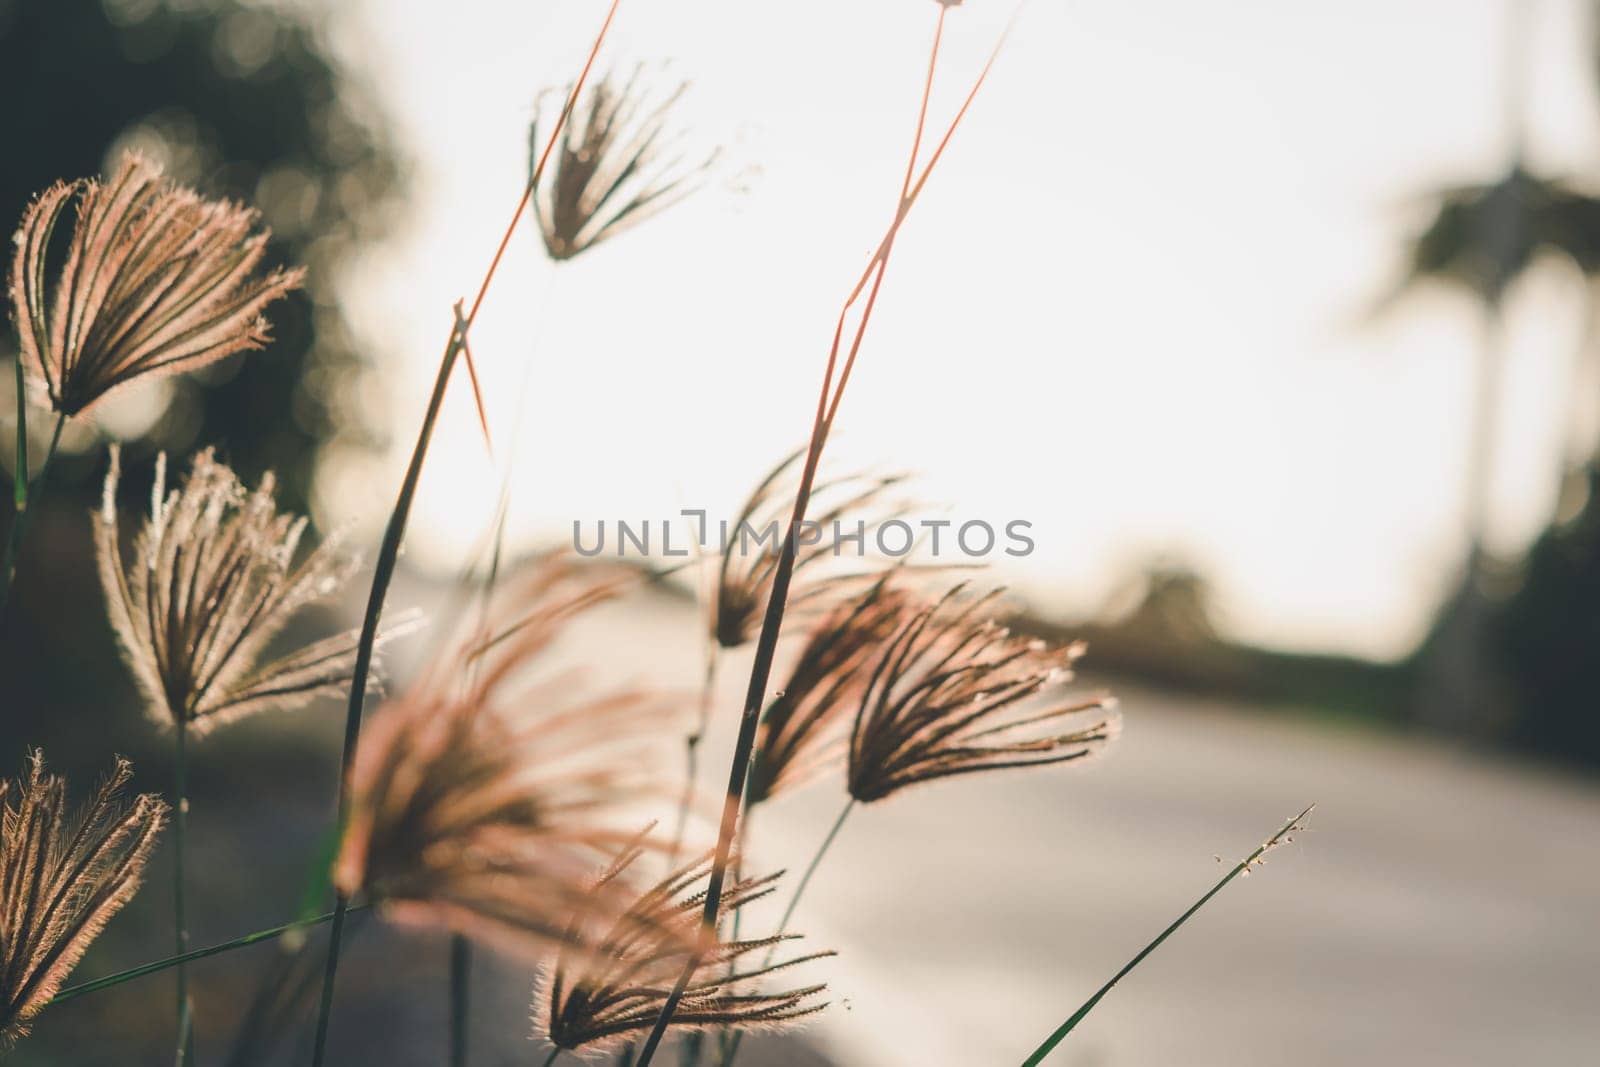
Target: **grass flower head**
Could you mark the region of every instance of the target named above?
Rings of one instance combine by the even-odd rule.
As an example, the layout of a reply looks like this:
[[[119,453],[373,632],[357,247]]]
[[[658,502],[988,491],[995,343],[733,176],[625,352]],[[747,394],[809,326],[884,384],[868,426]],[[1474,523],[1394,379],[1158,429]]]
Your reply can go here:
[[[129,805],[120,797],[132,774],[128,761],[117,759],[111,775],[79,810],[69,813],[64,779],[45,773],[42,755],[33,753],[21,780],[0,782],[0,1050],[25,1035],[32,1020],[52,998],[100,931],[137,891],[147,861],[166,818],[167,806],[154,795],[140,795]]]
[[[114,388],[141,376],[192,370],[238,352],[261,347],[269,337],[264,308],[303,282],[303,270],[258,271],[269,236],[252,209],[224,201],[212,201],[164,179],[158,167],[144,156],[129,151],[108,180],[86,179],[51,186],[31,202],[15,235],[9,297],[24,364],[41,385],[54,409],[65,417],[81,413]],[[71,204],[75,203],[72,228],[59,269],[51,272],[53,233]]]
[[[641,64],[624,80],[612,74],[593,84],[578,100],[550,165],[532,199],[547,253],[556,261],[569,260],[674,204],[690,193],[716,154],[697,155],[670,126],[671,113],[689,86],[683,82],[666,91],[652,82],[652,70]],[[536,161],[543,141],[541,119],[536,117],[528,134]],[[546,97],[565,101],[571,89]]]
[[[857,473],[817,481],[812,488],[810,513],[796,540],[796,557],[787,605],[788,618],[813,618],[841,598],[874,582],[878,576],[869,566],[840,568],[829,564],[844,554],[843,538],[835,539],[835,528],[853,540],[858,533],[864,546],[882,523],[906,513],[907,504],[889,499],[889,494],[905,480],[905,476]],[[713,637],[722,648],[737,648],[758,636],[780,560],[782,540],[790,522],[804,450],[792,453],[762,480],[743,505],[735,523],[729,528],[719,565],[710,623]]]
[[[753,962],[752,957],[768,957],[774,948],[799,938],[795,935],[747,940],[723,940],[697,950],[700,914],[707,889],[693,889],[710,874],[709,858],[701,858],[676,869],[643,893],[596,939],[594,950],[577,957],[564,953],[552,969],[545,998],[546,1037],[562,1049],[606,1050],[651,1030],[673,985],[693,954],[694,972],[670,1023],[673,1030],[692,1031],[726,1027],[741,1030],[777,1028],[823,1011],[824,983],[774,990],[762,985],[773,974],[835,953],[818,952],[773,962]],[[721,890],[722,910],[729,912],[774,891],[778,874],[762,878],[731,880]],[[639,848],[629,849],[599,880],[600,887],[613,883],[640,856]]]
[[[1106,694],[1083,695],[1062,691],[1084,647],[1080,644],[1057,648],[1014,634],[989,614],[1000,591],[974,597],[961,585],[909,615],[878,654],[868,678],[850,738],[847,783],[854,799],[871,803],[917,783],[977,772],[1078,761],[1102,751],[1116,734],[1115,701]]]
[[[787,681],[767,707],[758,728],[746,796],[752,806],[779,793],[805,784],[841,759],[845,748],[844,734],[850,715],[858,706],[866,686],[868,670],[880,648],[918,605],[914,596],[885,575],[863,593],[836,606],[812,631]]]
[[[507,581],[520,610],[511,621],[471,619],[419,681],[375,716],[352,771],[352,815],[336,868],[336,884],[348,896],[364,893],[399,922],[454,931],[520,950],[532,959],[569,939],[570,914],[585,904],[616,915],[625,904],[621,885],[596,892],[592,876],[595,865],[635,840],[642,809],[667,794],[644,751],[673,727],[663,699],[638,689],[594,697],[569,673],[541,678],[536,662],[571,615],[613,594],[616,580],[609,572],[587,580],[569,559],[549,556],[525,574]]]
[[[247,491],[235,474],[208,449],[195,457],[179,489],[166,492],[164,455],[158,457],[150,514],[137,535],[131,562],[122,555],[115,499],[120,473],[119,451],[113,448],[100,511],[94,523],[99,568],[112,628],[150,712],[158,720],[201,730],[262,709],[294,707],[322,694],[337,693],[347,684],[357,642],[353,632],[328,638],[264,663],[257,662],[297,609],[334,593],[353,569],[332,537],[294,563],[307,520],[275,510],[273,475],[266,474],[256,489]]]

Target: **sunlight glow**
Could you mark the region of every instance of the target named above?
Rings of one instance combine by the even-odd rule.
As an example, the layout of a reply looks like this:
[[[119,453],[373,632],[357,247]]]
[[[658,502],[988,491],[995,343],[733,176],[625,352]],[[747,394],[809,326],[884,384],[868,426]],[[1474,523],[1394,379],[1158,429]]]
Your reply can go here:
[[[1500,6],[1487,0],[1323,5],[1081,2],[1033,4],[905,232],[830,453],[840,465],[876,461],[926,472],[926,492],[972,513],[1032,519],[1040,550],[1008,573],[1048,613],[1083,617],[1151,555],[1181,554],[1213,580],[1229,631],[1267,644],[1399,655],[1414,642],[1463,556],[1462,483],[1476,315],[1455,295],[1428,296],[1374,325],[1365,312],[1395,276],[1417,193],[1446,181],[1488,179],[1505,163],[1496,92]],[[739,157],[687,203],[562,268],[555,301],[536,234],[519,233],[473,335],[498,440],[508,439],[524,363],[532,360],[530,396],[515,461],[514,542],[563,539],[573,520],[672,514],[682,505],[730,510],[752,481],[805,436],[837,305],[887,223],[911,130],[934,6],[926,0],[824,0],[775,12],[732,0],[624,6],[608,56],[618,64],[666,57],[696,85],[684,115]],[[527,124],[539,89],[564,81],[584,40],[593,4],[462,0],[445,19],[424,5],[343,12],[343,35],[383,91],[420,166],[413,228],[380,252],[351,285],[352,313],[391,367],[394,451],[382,469],[357,472],[338,461],[322,474],[321,509],[335,520],[386,514],[457,298],[470,293],[521,190]],[[1572,280],[1544,270],[1516,295],[1492,548],[1514,553],[1553,511],[1560,440],[1547,415],[1563,394],[1579,313]],[[453,568],[493,513],[501,469],[485,454],[464,376],[453,389],[424,481],[409,547],[412,561]],[[1550,4],[1540,31],[1533,151],[1541,165],[1571,166],[1569,130],[1593,128],[1575,3]],[[933,122],[952,112],[1009,12],[1009,4],[969,3],[952,12]]]

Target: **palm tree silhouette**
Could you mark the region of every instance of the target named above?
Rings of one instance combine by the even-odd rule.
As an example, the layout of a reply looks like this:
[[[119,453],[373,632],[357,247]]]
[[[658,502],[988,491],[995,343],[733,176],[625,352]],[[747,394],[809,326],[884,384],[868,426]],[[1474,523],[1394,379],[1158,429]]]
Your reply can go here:
[[[1580,274],[1586,307],[1585,323],[1592,327],[1595,317],[1595,281],[1600,275],[1600,199],[1562,179],[1532,174],[1517,158],[1503,177],[1492,183],[1451,187],[1437,193],[1431,220],[1409,243],[1404,277],[1380,303],[1380,311],[1406,300],[1422,285],[1442,283],[1467,292],[1479,304],[1483,318],[1479,355],[1477,400],[1467,487],[1470,544],[1474,567],[1480,561],[1488,507],[1488,478],[1495,437],[1496,396],[1503,371],[1504,304],[1508,290],[1536,262],[1558,257]],[[1576,406],[1568,419],[1572,458],[1584,462],[1595,443],[1577,441]],[[1592,358],[1597,348],[1590,328],[1578,344],[1578,358]],[[1582,366],[1574,367],[1574,378],[1582,378]]]
[[[1526,164],[1524,110],[1529,31],[1538,8],[1532,0],[1509,0],[1504,118],[1510,158],[1504,173],[1492,182],[1451,187],[1435,192],[1430,220],[1410,241],[1404,277],[1380,303],[1380,310],[1406,299],[1420,286],[1439,283],[1468,292],[1481,310],[1471,430],[1463,489],[1468,550],[1463,581],[1444,607],[1432,634],[1420,652],[1422,689],[1419,710],[1422,719],[1479,733],[1497,730],[1502,716],[1486,666],[1488,605],[1482,587],[1490,562],[1484,545],[1490,510],[1490,485],[1498,434],[1499,399],[1506,365],[1505,306],[1509,289],[1538,261],[1554,257],[1570,262],[1582,279],[1588,327],[1578,349],[1579,360],[1592,358],[1596,309],[1594,280],[1600,273],[1600,200],[1561,178],[1533,174]],[[1579,406],[1567,414],[1569,441],[1575,436]],[[1594,442],[1583,442],[1585,454]]]

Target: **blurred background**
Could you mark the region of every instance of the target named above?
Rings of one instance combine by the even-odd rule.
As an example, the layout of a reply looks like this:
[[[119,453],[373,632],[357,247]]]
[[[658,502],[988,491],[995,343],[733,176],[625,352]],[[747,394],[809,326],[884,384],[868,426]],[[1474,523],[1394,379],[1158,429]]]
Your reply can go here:
[[[1600,450],[1600,11],[1592,0],[1413,0],[1405,5],[1074,1],[1031,4],[903,234],[830,454],[840,463],[916,470],[919,491],[960,519],[1032,522],[1033,554],[995,562],[1040,634],[1087,637],[1089,673],[1123,696],[1125,738],[1090,771],[929,788],[853,824],[816,884],[807,931],[841,950],[835,1010],[799,1038],[756,1049],[772,1063],[1012,1064],[1232,862],[1308,801],[1322,802],[1311,831],[1174,939],[1056,1054],[1062,1064],[1578,1063],[1600,1048]],[[447,7],[365,0],[0,0],[0,217],[12,226],[32,193],[142,147],[185,183],[260,206],[282,261],[310,267],[307,289],[275,307],[268,351],[128,392],[69,433],[23,559],[0,654],[0,767],[17,768],[30,745],[78,782],[128,753],[146,789],[171,781],[167,739],[142,719],[104,623],[87,528],[110,440],[122,441],[131,500],[156,454],[214,445],[249,479],[277,470],[282,500],[372,552],[393,500],[457,298],[471,297],[527,177],[527,129],[542,90],[565,85],[581,65],[604,4],[462,0]],[[721,0],[625,3],[601,64],[661,63],[693,85],[673,120],[716,162],[688,200],[575,261],[552,264],[532,227],[519,231],[472,335],[496,446],[486,451],[464,379],[449,395],[392,604],[433,604],[489,529],[508,470],[512,550],[569,541],[573,522],[667,519],[687,507],[730,516],[755,480],[804,438],[837,308],[892,214],[933,27],[933,0],[823,0],[787,10]],[[218,732],[196,755],[194,833],[206,859],[194,937],[200,944],[287,919],[297,907],[331,802],[341,710],[323,706]],[[385,934],[372,923],[342,985],[338,1062],[441,1063],[444,943]],[[141,1064],[169,1057],[170,984],[161,977],[51,1012],[9,1059],[19,1064]],[[203,971],[200,1061],[242,1065],[294,1054],[298,1021],[277,1045],[229,1028],[253,997],[295,988],[293,956],[261,948]],[[591,652],[627,635],[627,676],[693,685],[701,657],[690,597],[655,595],[595,623]],[[529,974],[484,959],[475,1028],[484,1063],[526,1063]],[[954,112],[1011,11],[973,0],[950,15],[933,122]],[[78,969],[87,978],[164,953],[167,880],[163,870]],[[836,798],[805,795],[775,811],[757,851],[779,864],[802,863],[827,827]],[[0,339],[0,462],[14,478],[13,335]],[[303,622],[308,634],[350,623],[365,588]],[[393,672],[403,679],[419,651],[402,645]]]

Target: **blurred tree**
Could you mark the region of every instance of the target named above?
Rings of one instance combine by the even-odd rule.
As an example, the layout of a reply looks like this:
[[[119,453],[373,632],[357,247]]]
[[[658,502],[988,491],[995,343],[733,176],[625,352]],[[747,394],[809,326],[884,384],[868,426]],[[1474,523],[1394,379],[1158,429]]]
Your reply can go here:
[[[1129,632],[1144,635],[1154,643],[1183,648],[1214,646],[1220,640],[1215,624],[1214,596],[1209,582],[1200,570],[1177,556],[1158,556],[1147,562],[1141,572],[1112,593],[1102,614]]]
[[[1521,712],[1512,728],[1512,738],[1535,751],[1564,760],[1600,766],[1600,610],[1600,463],[1586,469],[1587,504],[1574,520],[1552,526],[1529,551],[1520,588],[1495,614],[1493,640],[1497,664],[1509,679],[1511,694]]]
[[[1536,751],[1562,760],[1600,766],[1600,611],[1600,441],[1579,440],[1573,454],[1582,461],[1570,479],[1564,498],[1570,503],[1528,551],[1518,589],[1495,611],[1493,637],[1496,664],[1507,679],[1518,713],[1512,739]],[[1600,218],[1592,207],[1552,216],[1552,229],[1560,228],[1562,245],[1592,283],[1587,289],[1591,329],[1597,319],[1595,277],[1600,274]],[[1592,66],[1600,89],[1600,0],[1591,0]],[[1587,335],[1589,372],[1578,387],[1593,389],[1600,381],[1594,361],[1600,350]]]
[[[199,377],[173,380],[142,400],[144,410],[112,427],[119,434],[182,453],[201,443],[216,443],[249,479],[266,467],[279,471],[285,505],[304,509],[317,448],[337,436],[373,445],[380,425],[359,403],[362,362],[336,301],[335,285],[361,244],[388,231],[401,190],[402,174],[390,128],[364,89],[331,55],[320,15],[302,3],[233,0],[0,0],[0,134],[8,158],[0,173],[0,217],[9,234],[30,196],[56,179],[96,174],[124,147],[136,146],[161,161],[175,178],[211,193],[258,205],[275,236],[271,256],[311,268],[305,291],[273,307],[274,341],[264,353],[229,360]],[[53,476],[54,492],[99,466],[66,464]],[[0,355],[9,359],[16,349],[8,331]]]
[[[1600,233],[1600,202],[1563,182],[1531,173],[1525,165],[1524,100],[1529,30],[1537,5],[1523,0],[1509,0],[1504,124],[1511,158],[1505,174],[1494,182],[1448,188],[1436,194],[1431,218],[1410,243],[1404,277],[1382,304],[1390,307],[1424,283],[1442,283],[1465,290],[1481,308],[1481,325],[1464,490],[1468,554],[1461,582],[1441,610],[1438,620],[1419,653],[1421,689],[1417,710],[1424,722],[1477,734],[1499,733],[1511,712],[1498,678],[1489,670],[1489,593],[1484,584],[1494,571],[1485,549],[1501,387],[1505,366],[1505,298],[1513,283],[1546,253],[1566,257],[1589,281],[1600,266],[1593,234]]]
[[[1434,193],[1432,215],[1408,245],[1403,279],[1382,302],[1384,309],[1402,300],[1423,284],[1440,283],[1466,291],[1483,310],[1483,331],[1478,356],[1476,399],[1466,487],[1471,572],[1481,568],[1503,358],[1503,307],[1508,291],[1538,260],[1556,258],[1573,265],[1583,280],[1589,321],[1594,319],[1594,282],[1600,275],[1600,199],[1562,179],[1534,174],[1525,166],[1524,89],[1528,64],[1526,46],[1536,2],[1509,0],[1504,123],[1511,161],[1504,175],[1494,182],[1450,187]],[[1580,346],[1580,358],[1591,355],[1594,338],[1586,331]],[[1596,442],[1586,441],[1575,455],[1584,464]],[[1569,437],[1575,437],[1578,406],[1568,413]],[[1600,59],[1600,35],[1593,40]]]
[[[175,177],[204,191],[256,204],[275,233],[268,257],[309,267],[307,288],[271,308],[274,341],[262,352],[227,360],[194,377],[168,379],[142,398],[143,418],[104,415],[108,431],[135,441],[125,464],[133,497],[152,473],[148,453],[162,447],[180,455],[212,443],[253,483],[264,468],[279,472],[281,503],[304,511],[318,450],[335,440],[378,445],[377,413],[360,407],[367,372],[336,299],[337,286],[364,244],[387,234],[403,193],[403,172],[389,125],[360,85],[331,54],[323,15],[297,0],[0,0],[0,146],[0,219],[8,236],[30,197],[56,180],[96,174],[126,146],[136,146],[162,161]],[[62,769],[71,773],[75,748],[99,760],[109,745],[130,752],[144,743],[142,724],[118,705],[126,684],[103,621],[85,514],[105,464],[91,431],[57,462],[24,557],[0,642],[1,759],[13,767],[23,745],[46,744]],[[15,336],[0,329],[0,422],[10,422]],[[0,461],[11,467],[14,432],[0,425]],[[0,493],[0,531],[10,527],[11,493]],[[36,408],[30,430],[47,425]]]
[[[170,379],[128,411],[104,413],[106,431],[133,441],[124,470],[149,484],[151,451],[215,444],[252,484],[265,467],[279,472],[282,504],[304,509],[318,451],[333,442],[378,446],[382,413],[363,409],[365,365],[337,301],[337,287],[366,246],[390,232],[404,193],[404,170],[389,123],[360,82],[332,55],[326,18],[337,0],[124,0],[0,0],[0,225],[8,238],[31,196],[55,180],[99,173],[125,147],[138,147],[162,162],[173,176],[206,192],[259,206],[275,235],[268,258],[309,267],[307,288],[271,308],[274,340],[265,351],[224,362],[194,378]],[[0,637],[0,770],[14,774],[26,746],[44,746],[53,766],[83,787],[103,771],[109,751],[133,757],[141,790],[166,789],[171,746],[137,713],[127,673],[116,660],[95,573],[86,514],[105,461],[92,432],[82,434],[55,465]],[[215,740],[190,782],[205,819],[196,826],[196,848],[209,858],[195,881],[194,935],[201,943],[281,920],[303,889],[303,858],[316,850],[337,770],[334,752],[316,739],[260,724]],[[84,1065],[171,1062],[171,986],[153,980],[46,1020],[10,1063]],[[93,966],[102,973],[160,955],[170,943],[165,863],[152,870],[152,884],[96,945]],[[247,959],[209,972],[200,990],[201,1055],[244,1010],[254,977]],[[14,336],[0,328],[0,465],[11,467]],[[9,480],[0,475],[0,531],[11,522]]]
[[[1467,291],[1484,311],[1484,336],[1480,354],[1478,399],[1469,476],[1469,531],[1474,557],[1482,552],[1501,358],[1503,303],[1509,288],[1541,258],[1560,258],[1575,268],[1584,280],[1583,292],[1593,320],[1594,284],[1600,276],[1600,200],[1563,180],[1532,175],[1518,159],[1504,177],[1492,184],[1453,187],[1439,192],[1431,218],[1409,245],[1404,278],[1384,300],[1384,307],[1399,302],[1424,283],[1441,283]],[[1578,406],[1568,413],[1569,438],[1576,438]],[[1580,346],[1580,357],[1594,352],[1593,337],[1586,333]],[[1580,456],[1583,461],[1596,442],[1582,442]]]
[[[1506,115],[1512,162],[1498,182],[1450,188],[1437,193],[1431,217],[1409,246],[1405,278],[1385,302],[1401,299],[1422,283],[1441,282],[1464,290],[1481,306],[1483,323],[1466,488],[1469,554],[1463,579],[1447,601],[1419,654],[1418,712],[1425,721],[1475,733],[1510,737],[1542,750],[1600,762],[1600,732],[1592,711],[1600,697],[1600,583],[1600,499],[1595,494],[1600,442],[1584,438],[1582,415],[1591,404],[1581,391],[1595,379],[1597,288],[1600,272],[1600,199],[1567,181],[1531,173],[1524,163],[1522,90],[1527,63],[1524,44],[1535,4],[1511,0]],[[1571,404],[1566,414],[1570,497],[1584,502],[1576,521],[1557,519],[1528,554],[1518,574],[1486,558],[1484,540],[1504,352],[1504,303],[1509,290],[1537,261],[1554,258],[1569,262],[1582,280],[1586,325],[1576,356]],[[1600,34],[1592,38],[1595,58],[1600,61]],[[1594,2],[1595,28],[1600,32],[1600,2]]]

